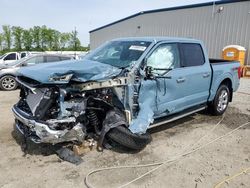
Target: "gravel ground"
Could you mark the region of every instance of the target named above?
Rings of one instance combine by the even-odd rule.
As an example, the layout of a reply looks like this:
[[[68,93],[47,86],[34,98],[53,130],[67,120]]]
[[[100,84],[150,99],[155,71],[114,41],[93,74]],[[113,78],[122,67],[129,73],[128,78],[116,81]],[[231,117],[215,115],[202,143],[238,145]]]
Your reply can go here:
[[[212,132],[210,132],[216,123],[220,121],[221,117],[213,117],[205,113],[199,113],[164,126],[159,127],[151,131],[153,140],[144,150],[136,154],[132,154],[120,153],[109,150],[102,152],[92,151],[83,156],[84,163],[76,166],[64,161],[59,160],[55,154],[49,154],[46,148],[33,146],[29,149],[29,153],[25,156],[18,141],[13,133],[13,125],[14,121],[11,111],[11,107],[18,99],[18,95],[19,91],[8,92],[0,91],[0,187],[15,187],[24,188],[32,187],[36,188],[43,187],[58,187],[62,188],[71,187],[86,187],[84,183],[84,178],[88,172],[97,168],[118,165],[133,165],[149,163],[171,159],[191,147],[198,146],[197,140],[204,135],[208,135],[199,143],[202,145],[230,131],[244,123],[250,121],[250,79],[242,79],[239,91],[235,93],[233,101],[230,105],[221,124]],[[164,165],[156,171],[126,187],[146,187],[197,188],[210,188],[225,179],[241,171],[250,167],[250,125],[249,125],[237,131],[232,135],[222,139],[196,152],[182,158],[174,163]],[[101,172],[89,177],[95,187],[110,188],[119,186],[146,172],[154,167],[148,168],[124,169]],[[250,188],[250,173],[240,176],[222,185],[223,188],[233,188],[237,187]]]

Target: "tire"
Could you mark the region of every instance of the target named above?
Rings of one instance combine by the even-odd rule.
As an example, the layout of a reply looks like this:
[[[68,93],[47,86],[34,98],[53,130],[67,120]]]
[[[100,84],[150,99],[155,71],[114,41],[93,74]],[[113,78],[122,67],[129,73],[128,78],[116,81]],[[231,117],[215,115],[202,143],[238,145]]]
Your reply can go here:
[[[18,85],[16,81],[14,76],[8,75],[4,76],[0,79],[0,89],[7,91],[15,90],[16,89]]]
[[[141,135],[132,133],[129,129],[124,126],[119,126],[110,130],[106,135],[107,140],[109,140],[113,141],[124,148],[126,148],[129,150],[137,151],[141,150],[146,147],[146,145],[150,143],[152,139],[149,133],[146,133]]]
[[[230,93],[229,89],[227,85],[222,84],[217,91],[214,99],[210,105],[209,104],[209,108],[208,108],[211,114],[217,116],[222,115],[226,110],[227,109],[230,97]]]

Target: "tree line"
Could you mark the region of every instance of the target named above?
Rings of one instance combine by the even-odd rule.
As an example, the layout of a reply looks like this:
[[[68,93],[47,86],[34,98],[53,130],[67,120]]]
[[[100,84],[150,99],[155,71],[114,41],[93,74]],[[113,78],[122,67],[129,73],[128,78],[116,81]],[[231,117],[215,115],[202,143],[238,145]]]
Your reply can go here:
[[[2,33],[0,33],[0,54],[2,54],[11,51],[51,51],[49,50],[56,51],[66,51],[64,50],[83,51],[88,50],[88,47],[83,47],[78,37],[78,32],[75,30],[71,32],[60,32],[54,29],[49,28],[45,25],[41,26],[34,26],[33,28],[25,29],[19,26],[15,26],[3,25],[2,28]]]

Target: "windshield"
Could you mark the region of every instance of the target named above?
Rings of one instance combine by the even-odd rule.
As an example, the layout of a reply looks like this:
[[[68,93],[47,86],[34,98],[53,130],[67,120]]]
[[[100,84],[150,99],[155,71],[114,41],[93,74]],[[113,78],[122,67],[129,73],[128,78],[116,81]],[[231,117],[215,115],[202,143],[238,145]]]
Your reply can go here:
[[[99,48],[86,56],[86,59],[99,62],[120,68],[124,68],[129,66],[134,62],[138,60],[151,43],[152,42],[138,41],[112,41]]]
[[[0,58],[1,60],[4,56],[5,55],[0,55]]]

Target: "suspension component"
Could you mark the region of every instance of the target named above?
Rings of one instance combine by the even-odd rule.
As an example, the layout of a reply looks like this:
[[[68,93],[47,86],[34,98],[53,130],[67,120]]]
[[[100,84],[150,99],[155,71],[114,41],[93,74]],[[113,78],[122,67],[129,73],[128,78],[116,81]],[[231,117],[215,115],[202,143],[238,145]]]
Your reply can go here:
[[[96,134],[100,135],[101,131],[100,124],[100,122],[95,111],[93,110],[87,110],[87,112],[86,112],[89,122],[90,125],[93,126],[96,133]]]

